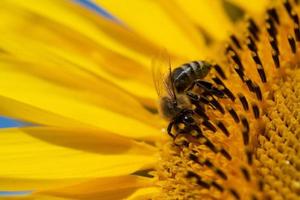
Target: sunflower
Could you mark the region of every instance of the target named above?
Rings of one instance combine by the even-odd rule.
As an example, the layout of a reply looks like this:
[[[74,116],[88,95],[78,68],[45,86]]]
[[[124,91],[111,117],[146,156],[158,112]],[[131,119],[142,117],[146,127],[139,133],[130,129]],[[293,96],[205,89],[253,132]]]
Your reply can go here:
[[[0,164],[0,187],[2,191],[18,192],[13,196],[0,196],[4,199],[69,200],[130,199],[299,199],[300,193],[300,134],[299,130],[300,112],[299,102],[300,86],[299,56],[300,28],[298,15],[300,11],[296,1],[271,2],[265,1],[220,0],[212,1],[165,1],[130,0],[126,1],[44,0],[40,2],[33,0],[1,0],[1,14],[0,61],[1,65],[0,82],[0,114],[26,122],[24,127],[0,129]],[[193,127],[186,123],[178,123],[175,128],[165,131],[168,123],[161,118],[157,109],[157,96],[152,82],[151,59],[165,48],[174,66],[197,59],[211,60],[213,68],[205,79],[214,84],[226,97],[219,98],[209,93],[201,106],[194,105]],[[103,8],[114,14],[105,13],[105,18],[97,12]],[[166,131],[172,131],[177,137],[170,138]]]

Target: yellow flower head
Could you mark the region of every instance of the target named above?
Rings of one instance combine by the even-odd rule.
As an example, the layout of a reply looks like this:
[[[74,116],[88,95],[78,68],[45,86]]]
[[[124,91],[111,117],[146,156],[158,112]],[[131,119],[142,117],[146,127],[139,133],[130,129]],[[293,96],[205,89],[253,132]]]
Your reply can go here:
[[[299,16],[300,10],[297,1],[287,0],[279,2],[231,0],[201,1],[166,0],[94,1],[112,12],[116,18],[104,18],[72,1],[62,0],[27,1],[17,0],[2,0],[0,4],[0,67],[0,114],[30,123],[25,127],[0,129],[0,189],[8,191],[31,191],[21,196],[4,198],[11,199],[62,200],[135,199],[220,199],[246,200],[275,199],[300,199],[300,134],[299,130],[300,112],[299,102],[300,90],[299,52],[300,32]],[[174,95],[177,111],[165,121],[160,116],[157,107],[157,97],[152,80],[153,63],[166,61],[156,56],[165,48],[169,52],[164,68],[172,67],[170,75],[160,77],[171,90],[166,92]],[[202,66],[205,62],[211,69],[199,80],[189,80],[195,85],[181,93],[173,84],[174,80],[171,75],[176,70]]]

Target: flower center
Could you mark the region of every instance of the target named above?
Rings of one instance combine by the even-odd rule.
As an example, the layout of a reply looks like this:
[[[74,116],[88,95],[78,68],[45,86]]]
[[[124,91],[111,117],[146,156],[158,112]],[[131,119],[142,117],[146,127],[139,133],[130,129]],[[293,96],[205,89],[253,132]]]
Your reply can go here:
[[[171,139],[168,143],[161,147],[161,160],[157,168],[157,184],[163,189],[158,199],[264,199],[299,199],[300,193],[300,128],[299,124],[300,118],[300,73],[298,56],[300,55],[300,34],[298,13],[299,7],[286,1],[281,5],[267,10],[265,21],[256,22],[252,19],[248,20],[246,26],[246,37],[232,35],[224,50],[224,56],[215,61],[214,69],[206,79],[214,84],[224,92],[227,98],[219,98],[212,95],[207,97],[207,102],[201,102],[205,112],[197,112],[192,116],[197,125],[186,129],[187,123],[178,123],[172,131],[176,133],[176,137]]]

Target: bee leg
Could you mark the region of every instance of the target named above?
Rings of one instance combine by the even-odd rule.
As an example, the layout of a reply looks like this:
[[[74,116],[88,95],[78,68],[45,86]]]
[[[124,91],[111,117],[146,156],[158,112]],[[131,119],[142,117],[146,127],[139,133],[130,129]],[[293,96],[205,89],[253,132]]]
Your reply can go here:
[[[186,139],[185,135],[184,137],[185,133],[184,135],[185,132],[181,131],[175,136],[174,140],[174,144],[179,147],[183,146],[187,147],[189,146],[189,142],[188,139]],[[182,136],[185,138],[181,138],[181,141],[179,137]],[[178,143],[178,140],[180,140],[180,143]]]
[[[167,128],[167,132],[169,136],[171,136],[174,140],[176,136],[177,135],[172,133],[172,129],[175,124],[176,120],[174,118],[169,124]]]
[[[195,132],[192,135],[197,138],[201,137],[203,135],[202,132],[202,131],[193,117],[194,114],[196,114],[195,111],[191,110],[185,110],[183,114],[184,118],[183,118],[182,122],[185,126],[184,130],[182,130],[186,133],[190,133]]]
[[[191,135],[197,139],[201,138],[205,139],[202,141],[204,145],[205,145],[211,150],[215,153],[219,152],[218,151],[217,147],[205,136],[200,128],[193,119],[193,123],[190,123],[190,122],[186,124],[186,131],[184,132],[189,133],[191,134]],[[192,134],[193,130],[197,134]]]
[[[184,109],[175,117],[174,117],[172,121],[171,120],[167,128],[167,130],[168,135],[170,135],[175,141],[177,134],[178,133],[172,133],[172,129],[175,128],[176,132],[179,131],[181,131],[183,134],[185,127],[186,129],[187,125],[188,127],[192,117],[191,116],[194,112],[192,110]],[[185,125],[183,126],[185,126],[183,130],[179,130],[178,124],[179,125],[181,123]],[[192,121],[194,121],[193,119]]]
[[[223,91],[220,90],[211,83],[207,81],[199,79],[195,80],[194,82],[197,86],[201,88],[205,91],[210,93],[211,94],[221,98],[224,98],[225,95],[224,95]]]
[[[196,139],[197,137],[197,139],[201,137],[203,137],[203,133],[199,126],[197,125],[190,125],[190,127],[191,131],[189,132],[193,131],[197,134],[192,136],[195,136]]]
[[[176,139],[178,135],[183,134],[193,133],[192,135],[197,138],[201,137],[203,135],[202,132],[202,131],[197,124],[197,123],[193,117],[193,115],[197,114],[194,110],[184,109],[186,110],[182,110],[169,124],[167,130],[168,134],[175,140]],[[178,126],[181,122],[184,126],[183,128],[179,128]],[[176,133],[172,133],[172,130],[174,126],[176,130]]]
[[[192,103],[195,104],[199,103],[203,104],[207,104],[207,106],[210,102],[211,101],[207,98],[205,97],[207,96],[199,95],[198,94],[191,92],[193,91],[187,91],[186,94],[189,98]]]
[[[193,81],[185,90],[185,92],[193,90],[194,86],[195,88],[196,82],[197,81]]]
[[[211,94],[207,92],[202,93],[201,95],[193,93],[194,92],[188,91],[187,90],[186,94],[190,99],[191,103],[197,107],[199,110],[199,107],[201,107],[203,111],[204,107],[203,105],[209,105],[212,109],[216,109],[214,105],[215,104],[212,104],[210,99],[207,97],[211,96]]]
[[[201,84],[203,85],[203,87],[199,86],[197,87],[200,87],[206,91],[209,90],[210,87],[211,89],[212,85],[210,82],[202,80],[205,84]],[[198,82],[202,81],[199,79],[195,79],[197,80],[194,80],[191,84],[185,91],[189,91],[193,90],[193,89],[198,83]]]
[[[188,119],[191,119],[187,117],[191,115],[195,112],[193,111],[188,109],[184,109],[171,120],[167,128],[167,131],[169,135],[173,138],[177,135],[172,133],[172,129],[175,128],[176,132],[179,128],[178,125],[181,123],[185,125],[185,127]]]
[[[195,113],[199,116],[205,120],[209,120],[209,117],[206,115],[205,110],[203,106],[199,105],[200,106],[196,106]]]
[[[189,129],[190,125],[190,123],[194,122],[192,115],[194,114],[194,110],[184,109],[176,116],[170,124],[171,126],[173,126],[175,128],[176,134],[171,133],[171,129],[173,128],[170,128],[168,132],[173,136],[170,137],[173,137],[174,144],[179,147],[183,146],[188,147],[189,143],[188,139],[181,139],[180,143],[179,145],[178,141],[178,137],[180,139],[179,137],[182,136],[185,138],[186,138],[186,134],[190,132],[186,129]],[[180,128],[179,124],[183,124],[185,126],[182,128]],[[171,124],[172,122],[174,124],[172,125]]]

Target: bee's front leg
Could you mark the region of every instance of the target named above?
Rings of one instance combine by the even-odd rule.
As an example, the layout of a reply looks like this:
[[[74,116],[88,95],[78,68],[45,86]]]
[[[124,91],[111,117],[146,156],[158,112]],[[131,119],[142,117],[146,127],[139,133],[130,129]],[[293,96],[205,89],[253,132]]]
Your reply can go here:
[[[167,132],[169,136],[171,136],[174,140],[176,136],[176,134],[174,134],[173,135],[172,130],[175,124],[176,120],[177,119],[173,119],[169,124],[167,128]]]
[[[208,118],[206,114],[205,115],[205,110],[204,105],[209,105],[212,109],[216,109],[213,103],[212,102],[213,99],[211,95],[206,93],[198,94],[195,93],[191,91],[187,91],[186,94],[189,98],[192,104],[196,106],[195,112],[203,118],[207,120]]]
[[[224,92],[223,91],[219,89],[211,83],[205,80],[200,79],[196,79],[198,80],[195,80],[193,85],[196,85],[202,89],[209,94],[212,95],[216,96],[220,98],[224,98],[225,96]]]

